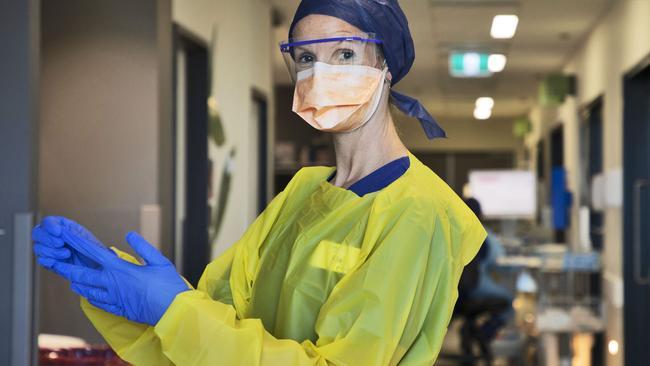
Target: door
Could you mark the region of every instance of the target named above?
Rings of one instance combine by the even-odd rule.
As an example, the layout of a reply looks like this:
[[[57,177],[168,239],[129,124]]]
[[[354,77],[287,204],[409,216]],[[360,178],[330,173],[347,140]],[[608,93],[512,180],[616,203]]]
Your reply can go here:
[[[546,144],[544,139],[540,139],[538,143],[537,142],[536,156],[537,190],[538,188],[537,197],[537,202],[543,203],[547,203],[548,199],[547,195],[546,172],[547,167],[546,164],[547,160],[546,155]],[[544,210],[542,209],[545,205],[539,204],[537,212],[537,224],[543,227],[544,223]]]
[[[251,117],[251,129],[253,132],[252,141],[258,142],[252,145],[255,151],[251,156],[256,156],[257,164],[253,164],[254,174],[258,177],[254,181],[255,185],[251,191],[257,191],[257,214],[260,214],[266,207],[268,203],[268,146],[268,102],[265,94],[256,90],[252,90]]]
[[[627,76],[624,81],[624,228],[624,247],[623,260],[624,282],[624,313],[625,365],[639,365],[646,364],[650,358],[650,349],[647,345],[647,331],[650,327],[650,265],[650,65],[640,71]]]
[[[564,129],[563,125],[560,125],[551,132],[550,141],[550,150],[551,172],[556,171],[559,169],[564,169]],[[554,219],[555,239],[556,243],[566,243],[566,230],[569,223],[568,220],[569,215],[568,214],[569,207],[563,207],[565,200],[561,199],[562,203],[554,207],[554,216],[559,215],[566,219]],[[565,188],[565,180],[563,179],[554,180],[552,175],[550,180],[551,184],[551,200],[553,200],[553,194],[554,190],[560,191],[560,194],[564,194]],[[560,182],[560,184],[554,187],[553,184]]]
[[[174,29],[175,75],[175,89],[176,93],[175,112],[175,189],[174,230],[175,262],[181,274],[195,286],[210,259],[210,246],[208,232],[209,215],[208,202],[209,172],[216,167],[211,167],[208,157],[208,125],[209,59],[207,45],[176,25]]]

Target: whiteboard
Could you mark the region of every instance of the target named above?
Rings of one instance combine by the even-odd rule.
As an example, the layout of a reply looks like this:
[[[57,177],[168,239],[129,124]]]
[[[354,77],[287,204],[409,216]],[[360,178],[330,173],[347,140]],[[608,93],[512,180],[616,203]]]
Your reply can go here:
[[[522,170],[485,170],[481,171],[471,171],[469,175],[469,179],[472,196],[480,202],[483,214],[485,218],[515,218],[530,219],[535,217],[537,206],[537,197],[536,178],[534,172]]]

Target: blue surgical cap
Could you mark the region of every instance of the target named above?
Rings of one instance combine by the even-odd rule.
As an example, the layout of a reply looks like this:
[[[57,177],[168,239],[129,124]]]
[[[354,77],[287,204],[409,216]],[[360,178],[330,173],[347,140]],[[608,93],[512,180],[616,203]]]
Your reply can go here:
[[[299,21],[308,16],[314,14],[331,16],[342,20],[368,33],[374,33],[382,42],[382,50],[392,77],[392,85],[398,83],[410,70],[415,59],[415,51],[406,16],[400,7],[397,0],[302,0],[297,10],[289,31],[289,38],[292,38],[293,29]],[[428,138],[447,137],[445,132],[419,101],[411,97],[391,90],[391,101],[399,109],[406,114],[419,120]]]

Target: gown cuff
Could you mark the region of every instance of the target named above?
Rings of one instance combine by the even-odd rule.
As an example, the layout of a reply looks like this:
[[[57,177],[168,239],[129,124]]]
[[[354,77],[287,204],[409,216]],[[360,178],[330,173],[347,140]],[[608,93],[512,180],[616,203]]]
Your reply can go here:
[[[197,304],[204,301],[210,301],[210,306],[211,310],[209,316],[213,320],[227,321],[226,319],[235,315],[234,311],[230,305],[221,303],[210,298],[207,293],[197,290],[191,289],[178,294],[153,329],[163,343],[163,349],[167,345],[175,343],[173,338],[180,338],[188,335],[183,330],[196,329],[195,326],[198,322],[209,321],[208,319],[202,319],[197,316],[205,314],[197,309]]]

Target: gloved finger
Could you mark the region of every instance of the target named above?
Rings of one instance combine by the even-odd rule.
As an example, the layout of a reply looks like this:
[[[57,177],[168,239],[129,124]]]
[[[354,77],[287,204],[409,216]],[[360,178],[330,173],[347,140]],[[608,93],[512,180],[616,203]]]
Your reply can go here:
[[[32,233],[32,241],[39,242],[47,246],[54,247],[63,247],[65,243],[61,237],[55,236],[51,234],[39,224],[33,228]]]
[[[115,305],[107,304],[88,299],[87,299],[90,304],[100,309],[112,314],[119,316],[123,316],[123,312],[119,306]]]
[[[95,287],[106,288],[107,286],[107,280],[102,274],[102,272],[97,270],[61,262],[55,262],[52,266],[52,270],[63,277],[70,281]]]
[[[129,232],[126,237],[127,241],[137,254],[141,256],[145,260],[147,264],[152,265],[167,265],[171,263],[165,256],[148,242],[140,235],[136,232]]]
[[[45,268],[53,271],[54,264],[57,263],[57,260],[50,258],[41,257],[37,257],[37,261],[39,264],[40,265]]]
[[[56,259],[60,260],[64,260],[70,258],[72,254],[71,254],[70,250],[64,247],[62,248],[53,248],[42,244],[37,242],[33,245],[33,250],[36,255],[40,257],[44,257]]]
[[[81,296],[87,299],[95,302],[100,303],[111,305],[115,305],[116,301],[105,289],[88,286],[78,283],[72,282],[71,287],[72,291]]]
[[[63,218],[64,231],[67,230],[73,234],[85,239],[90,240],[99,244],[99,240],[86,228],[80,224],[72,220]]]
[[[95,239],[89,239],[75,234],[69,230],[63,230],[62,235],[63,238],[67,244],[87,257],[101,265],[103,265],[117,258],[112,254],[110,250],[105,247],[100,243],[96,242]]]
[[[59,236],[61,235],[64,223],[66,218],[59,216],[47,216],[42,221],[42,226],[50,235]]]

